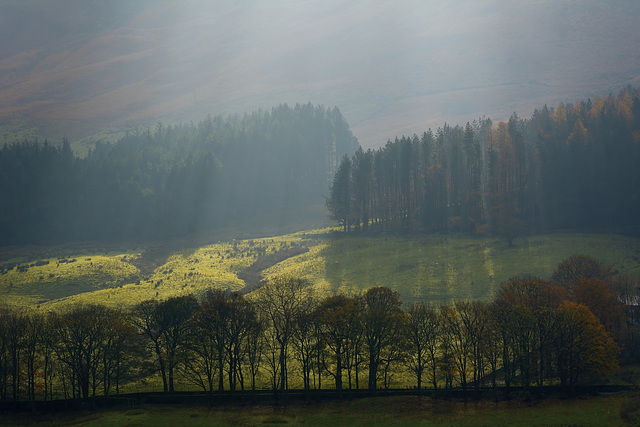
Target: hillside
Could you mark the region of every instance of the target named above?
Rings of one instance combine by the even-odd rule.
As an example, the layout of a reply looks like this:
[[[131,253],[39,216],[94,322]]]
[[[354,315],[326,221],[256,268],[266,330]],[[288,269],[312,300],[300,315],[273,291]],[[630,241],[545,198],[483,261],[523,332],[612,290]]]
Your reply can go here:
[[[484,115],[501,121],[515,111],[525,116],[540,105],[615,92],[628,84],[640,84],[640,34],[637,30],[638,2],[568,1],[507,2],[502,0],[439,2],[273,2],[137,1],[80,1],[4,0],[0,2],[0,37],[7,42],[0,49],[0,142],[17,140],[26,134],[80,140],[101,131],[111,132],[124,127],[203,118],[207,113],[222,114],[249,111],[282,103],[310,102],[340,107],[363,147],[380,146],[388,139],[448,123],[462,123]]]
[[[343,156],[354,153],[359,147],[339,110],[309,104],[290,106],[282,104],[274,108],[233,117],[209,116],[202,122],[168,126],[159,123],[151,130],[131,132],[112,144],[98,142],[84,158],[73,156],[71,145],[66,139],[61,146],[35,140],[0,146],[0,246],[33,244],[48,245],[74,241],[136,241],[161,240],[222,229],[242,221],[245,230],[305,223],[300,229],[316,227],[326,222],[324,198],[336,165]]]
[[[272,237],[237,240],[191,246],[185,241],[166,242],[141,248],[74,246],[5,251],[0,262],[0,297],[6,302],[19,305],[45,304],[46,308],[64,306],[78,302],[100,303],[112,306],[125,306],[156,297],[161,298],[189,293],[199,295],[212,287],[245,293],[255,289],[260,279],[283,275],[289,275],[306,278],[322,293],[334,291],[356,292],[378,285],[388,286],[399,291],[404,302],[426,301],[443,302],[454,300],[490,300],[500,283],[516,275],[528,274],[549,278],[561,260],[575,254],[587,254],[611,265],[621,273],[638,273],[640,266],[640,240],[619,235],[566,233],[535,236],[517,239],[512,247],[503,240],[478,236],[415,235],[411,236],[378,235],[372,236],[345,236],[325,228]]]

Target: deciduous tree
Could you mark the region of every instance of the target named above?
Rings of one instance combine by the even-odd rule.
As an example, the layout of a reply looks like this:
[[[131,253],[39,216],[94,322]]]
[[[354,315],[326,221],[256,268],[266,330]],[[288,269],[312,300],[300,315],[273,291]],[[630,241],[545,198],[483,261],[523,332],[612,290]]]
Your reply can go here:
[[[440,318],[436,309],[427,303],[421,302],[413,305],[406,311],[406,318],[405,329],[407,336],[406,340],[408,351],[407,364],[410,371],[415,375],[417,384],[417,389],[421,391],[424,372],[428,371],[433,388],[437,391],[437,356],[438,342],[441,332],[441,325]]]
[[[566,301],[554,312],[554,319],[552,340],[554,347],[555,364],[562,387],[572,387],[576,385],[581,377],[586,375],[605,376],[614,372],[618,367],[616,356],[618,352],[618,348],[604,327],[590,311],[586,306]]]
[[[376,391],[378,371],[384,357],[384,352],[391,351],[393,346],[400,344],[403,315],[399,293],[387,287],[379,286],[368,289],[363,296],[363,311],[362,316],[363,334],[368,356],[368,382],[369,390]]]
[[[295,323],[300,314],[311,311],[311,305],[313,290],[310,286],[309,282],[301,278],[281,276],[269,280],[263,283],[256,296],[259,307],[267,324],[267,332],[270,336],[267,341],[271,345],[272,367],[272,385],[275,391],[279,390],[283,393],[288,387],[288,372],[287,363],[291,341],[296,327]]]

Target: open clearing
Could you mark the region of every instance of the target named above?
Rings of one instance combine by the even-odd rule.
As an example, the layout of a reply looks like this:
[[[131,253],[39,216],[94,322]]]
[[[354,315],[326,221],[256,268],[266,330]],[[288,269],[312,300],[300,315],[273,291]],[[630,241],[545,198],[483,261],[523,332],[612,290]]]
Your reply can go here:
[[[423,300],[439,303],[455,300],[490,300],[500,283],[515,275],[527,274],[548,278],[562,259],[577,254],[589,255],[611,265],[620,272],[631,273],[640,271],[640,239],[614,234],[559,233],[533,236],[517,239],[511,247],[498,238],[467,235],[346,235],[327,228],[271,237],[225,241],[191,247],[180,247],[174,243],[158,244],[154,247],[125,249],[119,248],[59,248],[55,251],[38,248],[4,251],[0,266],[0,296],[7,304],[36,305],[50,309],[78,302],[128,306],[149,298],[161,298],[188,293],[199,295],[212,287],[244,292],[253,290],[259,280],[280,275],[293,275],[308,279],[322,294],[334,291],[358,292],[377,285],[388,286],[399,291],[404,302]],[[164,245],[172,249],[159,250]]]

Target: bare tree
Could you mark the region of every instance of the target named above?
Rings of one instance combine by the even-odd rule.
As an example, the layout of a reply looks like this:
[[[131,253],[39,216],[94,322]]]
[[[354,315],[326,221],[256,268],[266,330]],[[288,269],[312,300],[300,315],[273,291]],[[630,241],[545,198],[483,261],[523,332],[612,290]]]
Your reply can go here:
[[[313,290],[305,279],[284,276],[275,278],[265,282],[258,292],[258,304],[267,322],[267,343],[270,347],[268,356],[271,357],[270,365],[272,369],[272,385],[275,391],[278,387],[282,393],[288,388],[288,373],[287,364],[289,349],[300,313],[308,312],[311,308]]]
[[[364,341],[367,349],[369,373],[368,382],[369,390],[376,391],[378,370],[383,360],[383,355],[402,338],[401,330],[403,313],[400,307],[401,303],[398,292],[381,286],[369,289],[363,296],[364,309],[363,318]]]
[[[407,312],[407,319],[405,325],[405,329],[407,337],[407,347],[409,354],[407,361],[407,365],[409,369],[416,377],[418,390],[422,390],[422,382],[425,371],[429,369],[432,384],[435,391],[437,388],[437,377],[436,373],[437,365],[437,356],[438,340],[440,332],[440,324],[437,310],[433,307],[426,303],[423,302],[412,305]]]
[[[339,392],[343,389],[343,369],[348,363],[346,359],[348,348],[358,325],[358,300],[344,295],[336,295],[327,297],[318,305],[316,318],[323,336],[323,340],[329,349],[333,360],[335,364],[333,371],[328,368],[328,372],[334,377],[336,390]]]
[[[100,305],[89,305],[85,306],[76,306],[58,318],[57,343],[56,352],[59,360],[63,362],[67,369],[67,374],[72,390],[72,397],[88,398],[91,394],[95,397],[98,384],[102,383],[104,377],[100,371],[103,360],[104,342],[107,331],[114,319],[112,310]]]
[[[139,331],[148,338],[155,354],[162,377],[164,391],[174,391],[174,379],[177,369],[184,361],[187,349],[187,334],[189,326],[189,319],[198,306],[196,299],[191,295],[174,297],[162,301],[149,300],[141,303],[135,307],[133,320]]]

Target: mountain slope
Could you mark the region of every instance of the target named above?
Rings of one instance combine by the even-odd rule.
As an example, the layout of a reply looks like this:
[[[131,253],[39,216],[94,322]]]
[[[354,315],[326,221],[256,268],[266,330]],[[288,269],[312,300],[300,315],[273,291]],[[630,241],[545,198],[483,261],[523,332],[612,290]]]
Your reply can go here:
[[[0,2],[0,37],[11,42],[0,47],[0,122],[27,122],[41,125],[50,136],[80,138],[107,127],[154,123],[158,120],[201,120],[207,113],[224,114],[269,107],[282,102],[339,105],[363,146],[378,146],[396,135],[413,133],[448,122],[457,124],[484,115],[501,120],[515,111],[526,117],[535,106],[614,92],[628,84],[640,85],[640,34],[637,30],[638,2],[568,1],[509,2],[502,0],[439,2],[340,2],[229,2],[146,0],[135,2],[4,0]]]

